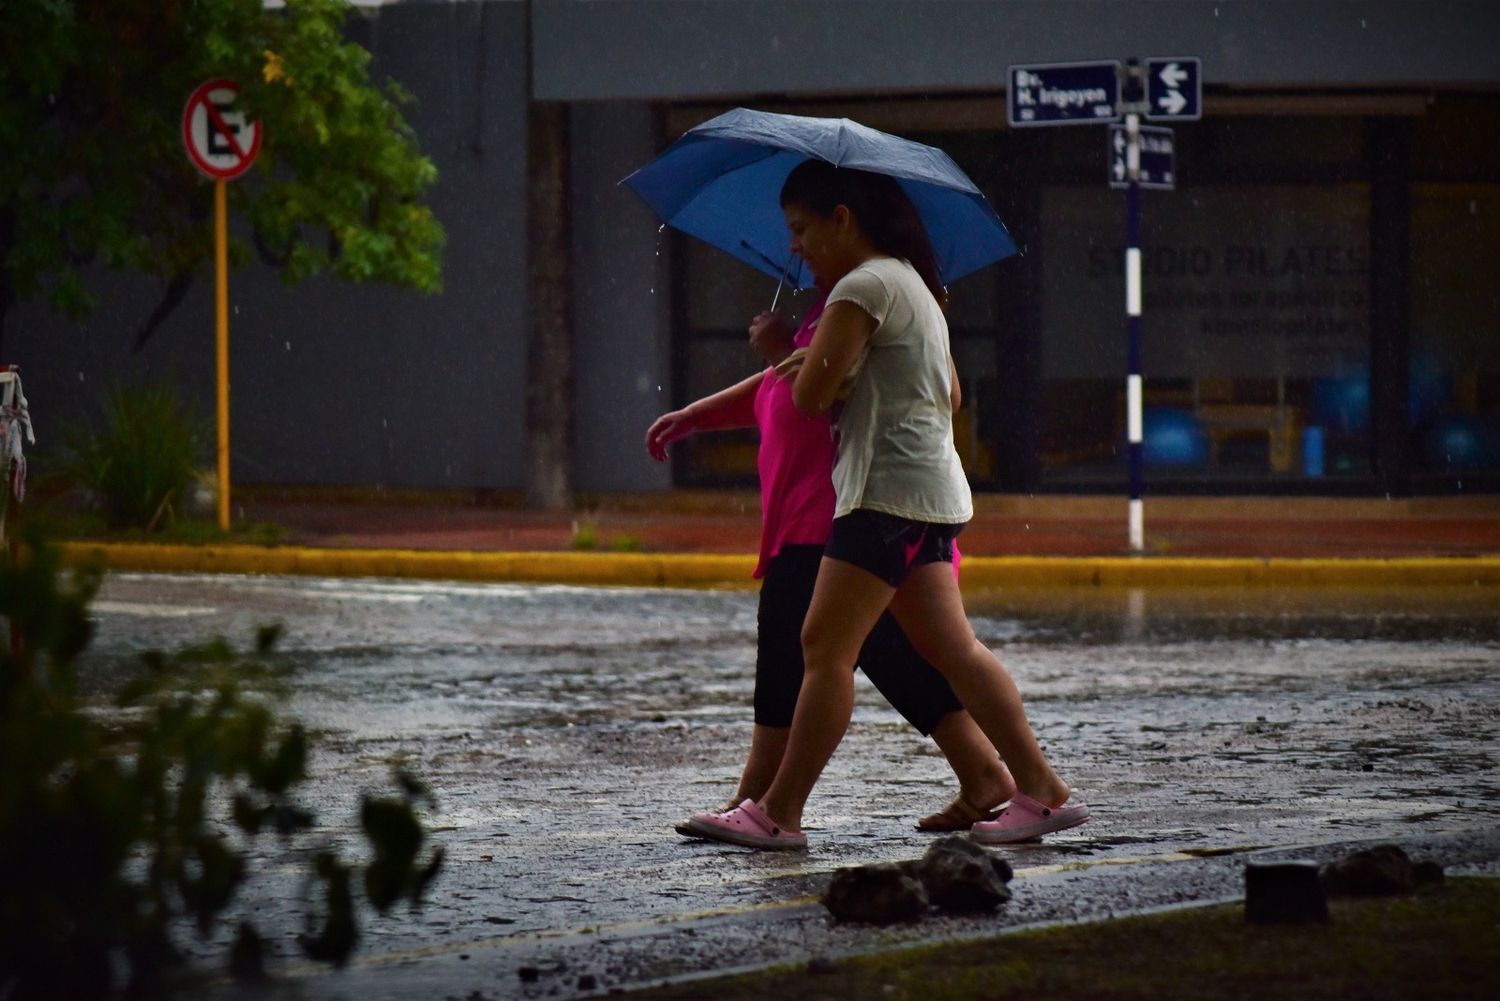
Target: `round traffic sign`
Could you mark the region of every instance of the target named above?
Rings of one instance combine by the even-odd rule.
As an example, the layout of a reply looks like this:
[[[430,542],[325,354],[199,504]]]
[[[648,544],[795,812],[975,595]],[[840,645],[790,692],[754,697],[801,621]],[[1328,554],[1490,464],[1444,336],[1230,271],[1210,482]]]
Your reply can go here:
[[[239,176],[249,169],[259,150],[262,139],[261,123],[248,121],[244,112],[235,107],[240,88],[238,84],[225,78],[205,81],[195,89],[185,105],[182,122],[182,136],[190,159],[201,172],[214,179],[229,180]]]

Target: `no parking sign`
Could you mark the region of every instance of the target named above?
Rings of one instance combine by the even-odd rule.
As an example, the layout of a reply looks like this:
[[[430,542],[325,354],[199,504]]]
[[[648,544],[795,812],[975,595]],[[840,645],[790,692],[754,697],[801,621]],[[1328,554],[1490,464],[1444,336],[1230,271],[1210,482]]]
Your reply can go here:
[[[244,112],[235,106],[241,86],[227,79],[215,79],[204,82],[197,87],[187,101],[182,117],[182,135],[188,155],[198,169],[214,180],[228,180],[240,176],[251,166],[261,145],[262,133],[261,123],[248,121]]]
[[[227,532],[230,526],[230,490],[228,294],[227,181],[244,174],[254,162],[262,141],[261,123],[248,121],[244,111],[236,107],[240,86],[229,79],[213,79],[200,84],[187,100],[182,117],[182,136],[188,156],[197,168],[214,181],[215,231],[214,243],[217,400],[218,527]]]

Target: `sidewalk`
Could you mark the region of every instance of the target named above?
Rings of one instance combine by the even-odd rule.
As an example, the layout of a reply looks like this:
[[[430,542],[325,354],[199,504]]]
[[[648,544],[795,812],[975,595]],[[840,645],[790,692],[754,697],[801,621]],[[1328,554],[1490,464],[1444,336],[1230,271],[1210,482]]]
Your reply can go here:
[[[490,551],[564,551],[576,549],[575,536],[592,532],[596,549],[624,548],[649,553],[755,554],[759,537],[759,500],[754,493],[685,491],[600,497],[594,510],[557,514],[524,510],[504,504],[464,503],[450,496],[414,493],[386,499],[255,489],[235,504],[246,519],[276,522],[287,529],[286,543],[310,547]],[[1423,498],[1395,500],[1304,498],[1167,498],[1146,500],[1146,556],[1245,558],[1375,558],[1500,556],[1500,497]],[[1125,500],[1115,498],[976,495],[976,515],[959,540],[962,550],[970,556],[1129,556]]]
[[[73,542],[63,547],[71,563],[99,560],[114,570],[276,574],[683,587],[749,587],[759,541],[758,498],[742,492],[677,491],[592,498],[576,512],[549,513],[522,509],[514,497],[478,498],[466,494],[247,488],[233,497],[237,520],[278,524],[286,531],[279,546]],[[1391,500],[1304,498],[1162,498],[1146,501],[1144,553],[1129,553],[1125,501],[1117,498],[979,495],[974,519],[961,537],[965,590],[1033,586],[1177,587],[1186,586],[1500,587],[1500,497],[1470,497]]]

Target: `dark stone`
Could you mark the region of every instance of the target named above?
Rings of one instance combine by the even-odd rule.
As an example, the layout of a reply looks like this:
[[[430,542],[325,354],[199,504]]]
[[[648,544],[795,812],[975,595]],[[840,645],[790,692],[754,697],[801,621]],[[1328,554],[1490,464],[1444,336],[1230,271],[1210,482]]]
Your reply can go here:
[[[824,975],[831,974],[837,971],[837,964],[831,958],[819,955],[809,959],[806,968],[806,972],[812,975]]]
[[[539,968],[532,966],[523,966],[518,969],[518,975],[520,980],[525,983],[533,983],[539,980],[540,974]]]
[[[1310,861],[1247,862],[1245,872],[1245,911],[1247,922],[1260,923],[1327,922],[1329,915],[1317,863]]]
[[[1408,894],[1415,890],[1416,876],[1413,863],[1402,849],[1394,845],[1380,845],[1367,849],[1357,851],[1343,858],[1324,864],[1320,874],[1324,890],[1330,896],[1378,896]]]
[[[596,989],[597,985],[597,981],[594,975],[590,974],[583,974],[578,977],[577,984],[578,989],[584,991],[592,991]]]
[[[847,867],[836,869],[822,902],[838,921],[885,923],[915,920],[927,913],[929,902],[921,881],[911,874],[904,865],[890,863],[882,863],[855,867]]]
[[[1445,873],[1443,866],[1436,862],[1428,860],[1414,863],[1414,875],[1419,885],[1444,883]]]
[[[968,839],[953,834],[934,842],[920,861],[914,867],[930,901],[942,910],[956,912],[971,912],[991,910],[1012,897],[1007,882],[1012,878],[1011,868],[1005,860],[992,854]]]

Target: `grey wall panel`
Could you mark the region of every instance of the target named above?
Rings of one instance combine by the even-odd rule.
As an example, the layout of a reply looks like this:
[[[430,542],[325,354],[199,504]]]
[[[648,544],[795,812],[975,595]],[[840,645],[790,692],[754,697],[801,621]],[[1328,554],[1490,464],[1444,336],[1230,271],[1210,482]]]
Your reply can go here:
[[[289,288],[260,263],[233,272],[230,282],[233,479],[238,482],[516,488],[525,486],[524,367],[526,326],[524,7],[509,4],[389,5],[375,15],[352,15],[350,35],[374,52],[373,77],[399,80],[416,98],[403,111],[441,174],[430,200],[447,231],[443,294],[430,297],[381,285],[355,285],[325,278]],[[94,283],[104,307],[85,322],[67,321],[32,304],[12,317],[6,343],[7,360],[20,362],[46,444],[54,443],[57,424],[89,409],[107,378],[174,372],[212,418],[214,393],[212,271],[204,266],[190,295],[138,356],[129,353],[129,336],[153,307],[161,282],[137,276],[103,275]]]
[[[653,115],[645,105],[592,104],[575,107],[571,119],[571,144],[574,158],[572,202],[574,228],[576,483],[584,491],[664,489],[670,487],[669,467],[648,459],[643,446],[644,434],[652,419],[672,408],[665,238],[653,213],[617,181],[657,153]]]
[[[1483,0],[953,0],[578,0],[534,6],[534,93],[547,100],[716,97],[751,94],[887,92],[1003,88],[1009,64],[1198,55],[1209,84],[1493,84],[1500,81],[1500,5]]]
[[[360,290],[363,322],[349,332],[348,344],[371,346],[362,383],[382,399],[378,419],[402,427],[379,460],[385,482],[470,487],[520,488],[526,484],[524,382],[526,328],[525,164],[526,156],[524,10],[514,3],[386,6],[379,14],[373,47],[376,73],[398,80],[417,97],[409,115],[424,151],[435,161],[440,179],[431,201],[447,232],[443,295],[432,299],[384,289]]]
[[[35,459],[34,472],[44,473],[62,445],[65,430],[93,420],[110,384],[145,378],[169,380],[181,387],[186,401],[211,420],[214,406],[214,326],[211,276],[201,277],[178,308],[172,319],[156,332],[147,351],[133,356],[129,349],[131,336],[152,310],[163,286],[157,281],[95,269],[88,274],[88,286],[99,298],[100,308],[87,318],[76,321],[54,315],[35,300],[13,310],[7,320],[3,361],[20,365],[37,435],[36,447],[27,446],[27,454]],[[236,320],[231,308],[231,331]],[[236,302],[231,284],[232,306]]]

